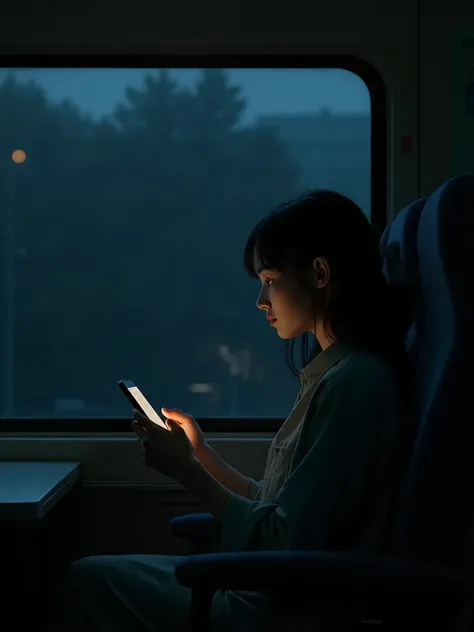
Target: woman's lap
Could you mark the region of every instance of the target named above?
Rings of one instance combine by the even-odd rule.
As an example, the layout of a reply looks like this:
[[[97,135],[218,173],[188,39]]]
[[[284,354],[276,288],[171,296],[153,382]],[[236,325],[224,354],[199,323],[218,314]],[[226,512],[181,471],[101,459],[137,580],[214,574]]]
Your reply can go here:
[[[165,632],[171,631],[191,632],[191,591],[178,583],[175,577],[175,568],[183,558],[175,556],[140,555],[117,555],[88,557],[75,562],[70,569],[64,597],[56,621],[52,627],[55,632]],[[229,632],[252,632],[271,627],[276,631],[279,627],[269,616],[264,597],[255,593],[238,593],[219,591],[215,597],[212,610],[212,628],[214,632],[222,630]]]
[[[58,622],[55,627],[64,630],[115,632],[161,632],[178,629],[184,632],[191,629],[190,591],[176,581],[173,571],[182,558],[171,556],[137,555],[116,555],[85,558],[74,563],[69,572],[69,576]]]

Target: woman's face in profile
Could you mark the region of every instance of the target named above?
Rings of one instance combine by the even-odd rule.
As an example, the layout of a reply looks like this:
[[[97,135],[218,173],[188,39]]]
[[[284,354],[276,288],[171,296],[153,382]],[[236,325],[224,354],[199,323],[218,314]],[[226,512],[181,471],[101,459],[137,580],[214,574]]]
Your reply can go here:
[[[285,339],[292,339],[308,331],[314,331],[314,320],[313,305],[309,293],[304,291],[294,279],[276,270],[262,269],[258,275],[261,283],[261,290],[257,302],[257,307],[265,312],[269,325],[275,328],[280,338]]]
[[[270,325],[276,329],[280,339],[293,339],[307,332],[312,332],[316,335],[323,318],[323,306],[331,275],[328,261],[324,258],[318,256],[305,274],[304,283],[298,280],[297,275],[286,274],[275,269],[263,268],[255,254],[254,269],[259,271],[258,276],[261,283],[261,289],[257,302],[257,307],[265,312]]]

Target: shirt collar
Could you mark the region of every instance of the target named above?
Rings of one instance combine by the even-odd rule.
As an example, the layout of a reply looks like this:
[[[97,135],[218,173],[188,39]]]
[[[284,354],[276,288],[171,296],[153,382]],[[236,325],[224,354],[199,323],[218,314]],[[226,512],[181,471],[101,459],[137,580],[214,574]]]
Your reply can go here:
[[[321,375],[335,364],[349,352],[348,347],[339,342],[335,342],[323,351],[318,354],[305,368],[300,371],[300,379],[302,383],[315,382]]]

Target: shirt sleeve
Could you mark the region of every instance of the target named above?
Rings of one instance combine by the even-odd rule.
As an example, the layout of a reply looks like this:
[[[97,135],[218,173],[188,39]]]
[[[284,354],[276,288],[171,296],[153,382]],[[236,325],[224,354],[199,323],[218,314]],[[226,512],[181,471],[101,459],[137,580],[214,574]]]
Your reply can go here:
[[[315,392],[308,408],[295,454],[292,472],[278,494],[275,503],[265,504],[236,495],[231,498],[222,522],[223,528],[222,546],[224,550],[329,549],[332,541],[340,541],[343,529],[350,528],[363,503],[373,477],[377,476],[378,462],[387,456],[384,443],[390,431],[396,432],[397,418],[397,402],[393,391],[379,374],[370,376],[362,372],[354,371],[342,379],[334,379],[320,384]]]

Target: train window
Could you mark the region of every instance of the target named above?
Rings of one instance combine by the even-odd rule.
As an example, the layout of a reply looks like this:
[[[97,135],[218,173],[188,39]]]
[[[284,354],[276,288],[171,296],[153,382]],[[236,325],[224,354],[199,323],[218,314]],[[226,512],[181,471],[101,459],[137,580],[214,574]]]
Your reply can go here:
[[[374,206],[373,191],[374,135],[385,136],[385,127],[374,127],[375,103],[368,84],[346,64],[314,68],[314,61],[295,67],[276,67],[274,58],[271,67],[212,67],[202,61],[203,68],[181,67],[151,68],[149,61],[141,67],[12,67],[1,70],[0,83],[2,258],[1,361],[3,365],[0,405],[4,420],[33,420],[35,429],[49,428],[47,420],[101,423],[102,429],[119,429],[111,420],[127,417],[130,408],[116,385],[121,378],[135,381],[155,406],[181,407],[201,418],[278,418],[286,415],[298,386],[285,364],[283,344],[254,309],[258,287],[243,270],[243,245],[252,227],[273,206],[311,187],[332,188],[351,196],[370,215]]]

